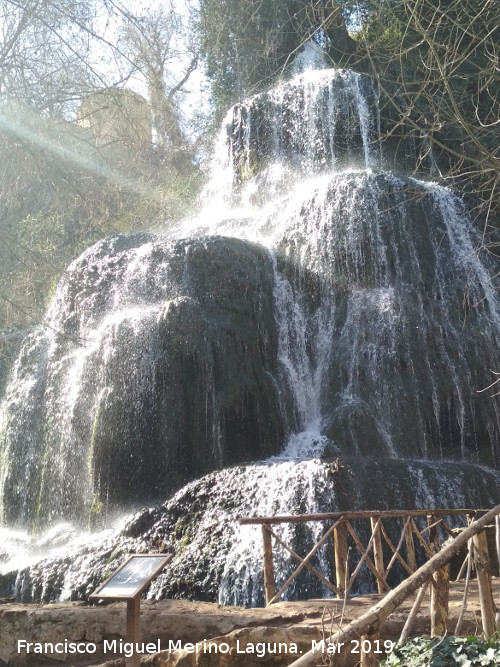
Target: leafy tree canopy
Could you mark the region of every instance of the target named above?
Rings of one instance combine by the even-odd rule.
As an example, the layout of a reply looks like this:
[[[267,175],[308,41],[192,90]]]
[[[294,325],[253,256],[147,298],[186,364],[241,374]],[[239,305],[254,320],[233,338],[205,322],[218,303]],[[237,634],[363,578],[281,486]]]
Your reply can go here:
[[[151,12],[120,0],[0,0],[0,229],[0,383],[5,360],[12,358],[11,349],[23,331],[41,320],[57,279],[69,262],[87,246],[110,233],[164,225],[181,218],[195,198],[200,179],[192,138],[198,132],[182,111],[182,96],[198,60],[196,39],[184,39],[193,23],[191,13],[179,11],[179,0]],[[139,81],[147,101],[126,88],[137,87]]]

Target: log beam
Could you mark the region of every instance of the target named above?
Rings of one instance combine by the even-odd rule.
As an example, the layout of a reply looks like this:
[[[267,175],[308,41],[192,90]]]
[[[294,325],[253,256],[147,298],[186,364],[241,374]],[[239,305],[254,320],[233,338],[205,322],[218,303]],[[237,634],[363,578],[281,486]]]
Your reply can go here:
[[[449,604],[449,565],[444,565],[443,567],[436,569],[432,576],[434,584],[431,588],[430,610],[431,630],[431,637],[442,636],[446,635]],[[429,516],[428,521],[430,527],[429,534],[430,547],[433,554],[437,554],[441,549],[441,545],[439,533],[439,528],[440,520],[435,516]]]
[[[380,639],[380,634],[377,632],[362,637],[361,644],[361,656],[360,667],[379,667],[380,661],[380,654],[377,658],[373,650],[373,648],[379,645],[374,642]],[[364,651],[363,648],[367,648],[369,646],[371,650]]]
[[[347,584],[348,573],[347,566],[348,557],[347,536],[347,532],[345,522],[340,522],[334,531],[334,542],[335,562],[336,584],[337,588],[344,594]]]
[[[410,567],[411,572],[415,572],[417,570],[417,566],[412,526],[411,525],[411,517],[408,517],[405,521],[404,528],[405,540],[407,555],[407,562],[409,569]]]
[[[486,513],[489,511],[485,509],[472,510],[470,509],[423,509],[418,510],[360,511],[323,513],[300,515],[280,515],[269,517],[247,517],[239,519],[240,525],[251,525],[289,523],[297,523],[313,521],[321,521],[338,520],[343,518],[351,520],[360,519],[368,519],[372,517],[381,518],[398,518],[410,516],[421,516],[425,517],[431,514],[438,516],[451,516],[468,515],[480,513]]]
[[[379,574],[379,578],[377,578],[377,589],[379,594],[384,593],[387,589],[382,583],[385,578],[383,551],[381,525],[381,518],[371,517],[370,521],[373,537],[373,550],[374,564],[376,569]]]

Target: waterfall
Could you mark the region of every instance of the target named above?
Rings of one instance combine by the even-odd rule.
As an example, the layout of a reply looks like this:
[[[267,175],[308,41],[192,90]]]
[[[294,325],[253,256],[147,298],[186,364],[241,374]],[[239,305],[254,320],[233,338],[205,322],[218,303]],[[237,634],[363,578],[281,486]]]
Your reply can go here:
[[[161,237],[150,234],[111,237],[88,249],[66,269],[42,328],[28,338],[12,373],[0,416],[0,514],[7,537],[34,546],[24,531],[45,529],[63,519],[103,531],[111,518],[148,503],[151,507],[110,532],[97,533],[84,549],[79,531],[53,556],[50,579],[38,556],[14,576],[10,556],[0,554],[0,585],[14,586],[22,600],[82,596],[98,580],[108,560],[132,548],[152,548],[161,543],[179,551],[165,577],[159,579],[151,595],[189,594],[228,603],[261,603],[260,535],[235,523],[243,515],[405,507],[481,505],[492,503],[500,485],[496,470],[500,464],[499,401],[478,392],[491,383],[490,370],[500,369],[499,308],[492,259],[479,254],[479,237],[460,197],[439,185],[387,170],[392,161],[382,137],[379,95],[374,81],[350,71],[298,68],[298,72],[274,88],[231,108],[222,124],[200,213]],[[319,535],[322,525],[280,528],[286,542],[306,544]],[[288,594],[323,595],[326,591],[307,579]],[[282,553],[279,569],[285,578],[292,562]],[[69,553],[78,553],[80,572],[68,566]],[[186,570],[193,572],[192,587],[182,588]],[[328,569],[325,550],[317,558]]]
[[[275,255],[275,312],[279,337],[279,357],[293,392],[301,428],[314,424],[346,454],[462,458],[498,465],[498,403],[476,393],[488,385],[488,369],[497,367],[500,324],[498,302],[491,276],[475,249],[480,241],[461,200],[447,189],[415,179],[367,170],[310,178],[287,195],[248,216],[220,223],[217,230],[243,238],[257,239]],[[407,411],[409,393],[412,397],[412,412]],[[368,445],[367,428],[372,442]]]
[[[325,172],[381,167],[382,149],[380,141],[380,119],[377,90],[372,80],[351,71],[321,69],[305,71],[269,91],[256,96],[231,108],[224,119],[215,147],[210,180],[203,197],[204,201],[209,200],[208,213],[216,216],[222,210],[228,213],[228,208],[257,206],[293,189],[306,178]]]

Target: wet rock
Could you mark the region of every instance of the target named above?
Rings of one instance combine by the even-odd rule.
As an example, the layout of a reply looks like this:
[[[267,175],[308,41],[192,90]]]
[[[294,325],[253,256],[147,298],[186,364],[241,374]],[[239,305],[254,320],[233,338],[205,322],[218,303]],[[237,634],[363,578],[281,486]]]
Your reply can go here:
[[[60,285],[48,317],[48,328],[33,335],[27,342],[16,369],[6,407],[7,412],[2,439],[6,463],[3,473],[3,521],[19,521],[37,526],[68,516],[97,526],[110,510],[165,498],[184,483],[216,468],[271,455],[281,447],[285,428],[280,408],[277,337],[273,311],[273,274],[270,256],[264,248],[242,240],[220,237],[166,242],[136,234],[131,238],[113,237],[91,248],[69,268]]]
[[[173,553],[173,560],[154,581],[147,594],[153,598],[176,598],[255,606],[264,605],[262,562],[262,539],[260,526],[241,526],[238,522],[241,517],[307,513],[311,510],[325,512],[397,508],[492,507],[500,493],[500,478],[492,471],[460,462],[442,462],[439,467],[432,462],[359,456],[298,462],[284,460],[236,467],[212,473],[187,485],[162,506],[137,513],[127,521],[124,528],[88,536],[83,535],[74,543],[69,542],[62,555],[57,551],[22,569],[0,576],[0,595],[13,595],[25,602],[84,599],[132,553]],[[299,554],[308,553],[325,527],[320,524],[292,524],[276,527],[277,533]],[[311,572],[303,572],[286,593],[289,599],[320,598],[330,593]],[[281,550],[275,548],[274,559],[277,575],[283,583],[296,568],[296,561]],[[313,565],[333,581],[335,572],[330,550],[327,545],[313,558]],[[356,581],[353,592],[358,593],[376,590],[373,579],[366,573]],[[385,523],[388,531],[397,544],[401,528],[400,519]],[[359,538],[367,544],[370,535],[368,522],[358,522]],[[405,573],[396,566],[391,573],[391,583],[396,584]]]

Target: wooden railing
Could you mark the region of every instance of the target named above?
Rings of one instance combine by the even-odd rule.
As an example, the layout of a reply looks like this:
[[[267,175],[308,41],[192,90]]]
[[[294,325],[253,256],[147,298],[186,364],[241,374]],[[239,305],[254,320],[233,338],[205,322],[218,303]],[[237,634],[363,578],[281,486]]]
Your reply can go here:
[[[443,542],[449,538],[455,538],[460,531],[459,523],[464,530],[475,519],[485,514],[488,510],[448,509],[427,509],[406,511],[365,511],[265,517],[241,518],[240,525],[262,525],[264,584],[266,604],[271,605],[279,599],[290,585],[304,569],[308,569],[336,596],[343,599],[348,597],[363,565],[367,566],[372,574],[378,593],[385,594],[392,589],[387,577],[397,562],[404,576],[411,576],[423,565],[441,551]],[[491,590],[489,553],[485,534],[482,529],[471,541],[468,558],[473,561],[477,574],[485,636],[491,636],[495,630],[495,607]],[[298,555],[272,528],[280,523],[324,522],[326,531],[305,556]],[[433,636],[445,634],[446,629],[449,587],[449,564],[434,571],[431,578],[431,630]],[[273,540],[298,562],[298,566],[277,592],[276,590],[273,553]],[[333,577],[319,571],[311,562],[313,557],[324,544],[333,544],[335,568]],[[352,565],[353,571],[349,572],[349,553],[352,549],[360,553],[357,563]],[[496,532],[500,543],[500,524]],[[466,558],[461,569],[468,563]],[[367,530],[362,526],[368,522]]]

